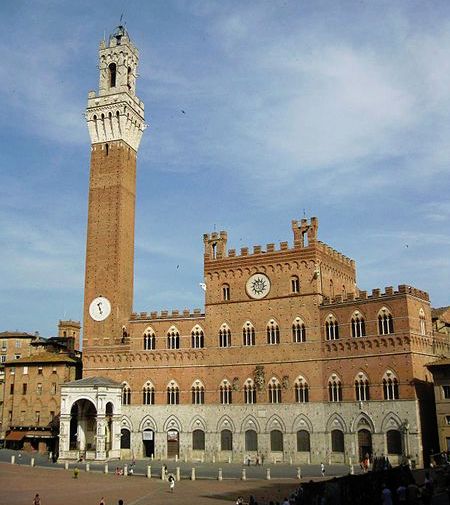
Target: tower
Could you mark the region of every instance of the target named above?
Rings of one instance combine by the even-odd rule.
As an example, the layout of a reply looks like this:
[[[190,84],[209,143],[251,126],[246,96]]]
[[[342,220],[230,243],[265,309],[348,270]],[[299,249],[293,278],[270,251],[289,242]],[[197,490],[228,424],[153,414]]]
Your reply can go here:
[[[89,92],[86,116],[91,142],[91,153],[84,300],[84,323],[83,344],[84,350],[118,344],[123,340],[123,328],[132,313],[133,293],[134,245],[136,170],[137,152],[144,128],[144,103],[135,95],[136,75],[138,60],[138,52],[123,26],[119,26],[109,40],[101,42],[99,52],[99,68],[100,74],[98,95],[93,91]]]

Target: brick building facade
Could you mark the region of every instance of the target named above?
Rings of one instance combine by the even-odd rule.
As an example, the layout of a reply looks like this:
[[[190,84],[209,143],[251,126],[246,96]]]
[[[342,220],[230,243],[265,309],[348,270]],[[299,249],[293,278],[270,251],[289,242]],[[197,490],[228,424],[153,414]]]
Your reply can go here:
[[[143,104],[134,94],[138,52],[121,26],[100,48],[100,90],[89,94],[87,116],[92,145],[86,267],[83,348],[84,382],[73,382],[62,388],[61,456],[76,459],[83,450],[88,458],[103,459],[119,455],[236,461],[263,456],[267,461],[318,462],[355,462],[366,454],[388,454],[394,462],[409,455],[421,465],[436,432],[424,414],[433,400],[432,385],[424,365],[438,355],[448,353],[448,336],[433,332],[429,296],[424,292],[406,285],[373,290],[370,294],[357,288],[355,262],[318,240],[318,218],[291,221],[293,241],[229,251],[226,232],[204,234],[205,309],[132,313],[136,152],[144,129]]]

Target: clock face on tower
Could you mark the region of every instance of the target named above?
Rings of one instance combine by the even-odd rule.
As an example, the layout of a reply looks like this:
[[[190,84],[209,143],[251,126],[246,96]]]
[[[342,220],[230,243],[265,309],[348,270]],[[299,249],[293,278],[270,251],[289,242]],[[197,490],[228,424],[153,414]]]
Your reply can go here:
[[[246,284],[246,290],[248,295],[252,298],[257,299],[261,299],[265,297],[269,293],[271,285],[269,278],[265,275],[261,273],[258,273],[251,276],[248,280]]]
[[[101,296],[94,299],[91,303],[89,307],[89,313],[91,318],[95,321],[102,321],[106,319],[110,315],[111,311],[111,305],[108,299]]]

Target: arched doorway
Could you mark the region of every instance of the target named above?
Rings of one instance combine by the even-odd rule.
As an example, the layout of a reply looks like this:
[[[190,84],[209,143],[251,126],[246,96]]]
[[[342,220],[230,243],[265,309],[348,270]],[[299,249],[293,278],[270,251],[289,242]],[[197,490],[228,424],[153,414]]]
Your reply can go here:
[[[167,457],[170,458],[174,458],[178,456],[179,456],[179,432],[176,430],[170,429],[172,430],[168,430],[167,435]]]
[[[143,442],[143,453],[144,457],[150,457],[154,456],[155,442],[155,434],[153,430],[151,429],[145,429],[142,436]]]
[[[74,403],[71,409],[70,430],[70,449],[80,451],[81,455],[85,455],[86,451],[96,451],[97,414],[96,407],[91,401],[84,399],[80,399]]]
[[[366,429],[360,429],[358,432],[358,439],[359,457],[359,461],[363,461],[367,456],[367,454],[370,459],[372,456],[372,439],[371,432]]]

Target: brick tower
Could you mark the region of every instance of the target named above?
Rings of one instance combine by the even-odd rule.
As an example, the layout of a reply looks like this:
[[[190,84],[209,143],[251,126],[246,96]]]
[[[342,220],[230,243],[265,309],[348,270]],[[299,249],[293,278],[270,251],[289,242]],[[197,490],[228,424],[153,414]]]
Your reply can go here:
[[[86,115],[91,141],[91,156],[85,278],[83,351],[87,351],[118,344],[126,338],[124,327],[132,311],[133,293],[134,239],[135,215],[136,162],[138,147],[145,127],[144,118],[144,103],[135,95],[136,73],[138,62],[138,52],[123,26],[119,26],[109,40],[101,42],[99,52],[99,65],[100,77],[98,95],[93,90],[89,93]]]

